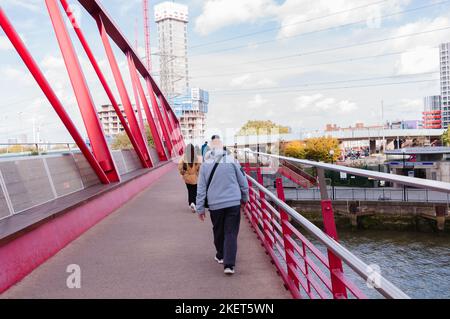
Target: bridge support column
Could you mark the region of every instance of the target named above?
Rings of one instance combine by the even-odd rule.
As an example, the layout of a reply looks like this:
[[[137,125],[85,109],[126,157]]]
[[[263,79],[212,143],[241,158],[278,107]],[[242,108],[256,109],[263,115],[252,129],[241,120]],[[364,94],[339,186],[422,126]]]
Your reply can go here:
[[[377,150],[376,145],[376,140],[369,140],[369,155],[375,154]]]
[[[443,231],[445,227],[446,217],[448,214],[448,207],[446,206],[437,206],[435,207],[436,217],[437,228],[439,231]]]

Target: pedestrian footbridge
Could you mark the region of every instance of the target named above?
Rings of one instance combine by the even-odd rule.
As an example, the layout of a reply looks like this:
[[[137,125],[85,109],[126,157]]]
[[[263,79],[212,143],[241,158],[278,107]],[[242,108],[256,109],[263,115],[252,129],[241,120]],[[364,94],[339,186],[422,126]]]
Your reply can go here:
[[[169,163],[167,168],[159,168],[166,171],[146,189],[68,245],[3,294],[2,298],[180,298],[289,298],[290,294],[283,286],[282,279],[278,276],[248,223],[242,223],[239,239],[239,250],[236,275],[227,278],[223,273],[223,268],[214,261],[215,250],[212,241],[212,227],[209,219],[203,223],[191,212],[186,203],[185,187],[173,163]],[[66,270],[70,264],[78,264],[81,270],[81,289],[68,289],[66,282],[69,275]],[[0,251],[0,260],[5,257]]]
[[[450,194],[450,184],[283,157],[264,153],[252,154],[253,158],[267,157],[271,166],[276,159],[313,167],[318,174],[312,178],[285,162],[280,173],[305,186],[319,185],[324,228],[320,229],[286,204],[282,178],[276,180],[276,194],[263,187],[262,169],[259,159],[255,165],[243,160],[250,188],[250,200],[243,211],[236,274],[226,278],[220,265],[215,263],[211,224],[200,222],[187,206],[185,188],[176,171],[176,164],[185,146],[178,119],[169,103],[138,55],[98,0],[77,0],[98,27],[98,42],[103,48],[113,80],[108,82],[67,0],[44,0],[56,41],[63,59],[88,139],[84,138],[54,90],[55,83],[50,83],[1,6],[0,26],[17,54],[73,139],[74,148],[69,153],[16,158],[0,159],[0,298],[313,298],[366,298],[371,297],[404,298],[409,297],[374,269],[340,244],[335,224],[332,204],[326,186],[324,171],[329,170]],[[85,77],[86,67],[81,63],[73,41],[79,44],[90,63],[88,72],[95,73],[130,141],[131,150],[111,151],[106,139]],[[116,57],[117,52],[126,58],[132,90],[128,91]],[[144,127],[144,118],[154,145],[150,145]],[[72,274],[80,285],[71,285]],[[441,218],[449,212],[439,211]],[[67,30],[72,27],[74,36]]]

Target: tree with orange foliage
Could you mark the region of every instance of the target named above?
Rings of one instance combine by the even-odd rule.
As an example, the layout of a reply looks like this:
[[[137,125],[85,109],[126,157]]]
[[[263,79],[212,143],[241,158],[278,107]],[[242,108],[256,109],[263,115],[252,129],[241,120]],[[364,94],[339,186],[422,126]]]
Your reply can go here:
[[[304,141],[293,141],[286,144],[284,148],[283,152],[285,156],[316,161],[331,162],[335,162],[339,159],[340,153],[339,142],[337,139],[329,137],[320,137],[318,138],[314,138],[308,139]]]

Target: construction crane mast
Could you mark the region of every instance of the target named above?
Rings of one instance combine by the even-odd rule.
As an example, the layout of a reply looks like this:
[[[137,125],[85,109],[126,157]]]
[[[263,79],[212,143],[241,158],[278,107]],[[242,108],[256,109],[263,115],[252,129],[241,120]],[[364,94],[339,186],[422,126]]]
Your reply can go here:
[[[146,55],[145,59],[146,63],[146,66],[149,72],[153,71],[152,70],[151,57],[150,36],[149,14],[148,0],[143,0],[144,29],[145,43],[145,49]]]

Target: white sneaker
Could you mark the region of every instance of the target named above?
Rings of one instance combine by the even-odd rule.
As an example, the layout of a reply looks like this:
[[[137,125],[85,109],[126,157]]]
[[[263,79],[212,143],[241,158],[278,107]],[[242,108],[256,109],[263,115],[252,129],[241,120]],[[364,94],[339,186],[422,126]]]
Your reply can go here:
[[[223,259],[220,259],[215,256],[214,258],[217,263],[219,264],[223,264]]]
[[[224,269],[224,273],[228,275],[231,275],[235,273],[234,267],[228,267]]]
[[[192,213],[196,213],[196,205],[193,203],[191,203],[190,207],[192,211]]]

